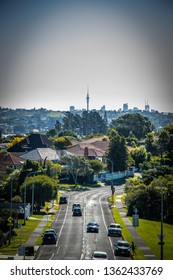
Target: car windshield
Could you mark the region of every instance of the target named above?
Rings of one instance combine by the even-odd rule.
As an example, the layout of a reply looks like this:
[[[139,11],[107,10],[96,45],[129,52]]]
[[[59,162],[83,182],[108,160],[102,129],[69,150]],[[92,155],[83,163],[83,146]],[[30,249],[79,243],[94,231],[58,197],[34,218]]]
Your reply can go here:
[[[91,226],[97,226],[99,225],[95,222],[89,222],[88,225]]]
[[[129,243],[119,242],[116,244],[121,247],[125,247],[129,248]]]
[[[107,259],[107,255],[102,253],[95,253],[94,256],[94,258],[98,258]]]
[[[115,228],[121,228],[120,224],[110,224],[110,226],[108,227]]]

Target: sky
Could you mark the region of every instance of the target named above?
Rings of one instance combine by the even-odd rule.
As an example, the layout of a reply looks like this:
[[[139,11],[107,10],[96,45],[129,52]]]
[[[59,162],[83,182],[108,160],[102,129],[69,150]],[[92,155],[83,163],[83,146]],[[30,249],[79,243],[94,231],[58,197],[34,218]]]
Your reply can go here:
[[[173,57],[172,53],[173,47],[173,2],[169,0],[130,0],[39,0],[2,0],[0,6],[0,106],[11,108],[44,108],[54,110],[69,110],[70,105],[80,109],[86,108],[86,101],[87,87],[90,98],[90,109],[100,109],[104,104],[107,110],[117,110],[122,107],[124,103],[128,103],[129,109],[136,107],[144,110],[145,104],[149,104],[151,108],[163,112],[173,112]]]

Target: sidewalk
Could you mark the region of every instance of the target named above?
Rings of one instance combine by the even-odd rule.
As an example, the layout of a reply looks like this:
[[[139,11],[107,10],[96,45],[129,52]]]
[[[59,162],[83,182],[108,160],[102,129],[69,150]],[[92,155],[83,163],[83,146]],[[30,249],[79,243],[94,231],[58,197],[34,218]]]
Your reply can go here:
[[[127,216],[126,217],[126,212],[121,201],[121,199],[122,195],[120,195],[116,197],[116,206],[119,211],[120,215],[121,215],[124,222],[127,228],[131,234],[134,238],[134,242],[137,246],[143,253],[146,260],[157,260],[156,256],[154,255],[152,251],[141,238],[138,234],[135,228],[135,227],[132,226],[132,224]]]
[[[34,251],[37,251],[39,247],[40,246],[35,245],[37,240],[42,233],[43,233],[43,230],[47,224],[48,220],[49,220],[46,213],[41,220],[40,218],[40,223],[38,225],[27,240],[24,245],[27,247],[34,246]],[[14,256],[10,255],[6,255],[0,254],[0,259],[6,259],[23,260],[25,257],[25,260],[33,260],[34,258],[34,256],[19,256],[18,253]],[[52,206],[49,211],[50,213],[55,212],[53,213],[57,212],[55,211]],[[34,219],[34,218],[30,217],[30,219]]]

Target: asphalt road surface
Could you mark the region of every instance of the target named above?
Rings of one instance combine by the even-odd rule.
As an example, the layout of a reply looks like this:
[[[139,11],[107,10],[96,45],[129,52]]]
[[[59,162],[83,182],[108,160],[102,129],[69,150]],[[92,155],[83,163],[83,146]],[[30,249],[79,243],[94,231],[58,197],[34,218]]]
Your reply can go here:
[[[65,193],[68,197],[68,204],[61,204],[54,221],[52,227],[55,228],[58,233],[58,239],[56,244],[52,245],[41,245],[39,253],[35,259],[44,260],[87,260],[91,259],[92,252],[96,250],[108,252],[107,253],[110,260],[117,259],[128,259],[130,258],[114,256],[113,250],[115,241],[120,237],[107,237],[107,226],[112,222],[114,222],[109,205],[108,198],[111,194],[110,186],[106,186],[104,187],[97,188],[84,191],[72,191]],[[87,223],[91,221],[95,221],[100,225],[99,229],[99,233],[86,233],[86,227]],[[72,216],[72,203],[80,203],[83,209],[82,216]],[[119,193],[123,191],[123,186],[115,186],[115,192]]]

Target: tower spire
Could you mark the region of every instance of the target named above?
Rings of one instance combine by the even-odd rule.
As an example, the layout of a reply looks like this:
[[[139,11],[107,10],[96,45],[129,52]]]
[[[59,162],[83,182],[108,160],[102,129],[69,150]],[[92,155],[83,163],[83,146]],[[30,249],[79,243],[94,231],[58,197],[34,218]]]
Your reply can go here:
[[[87,112],[89,112],[89,98],[90,100],[89,93],[89,87],[87,85],[87,95],[86,99],[87,103]]]

